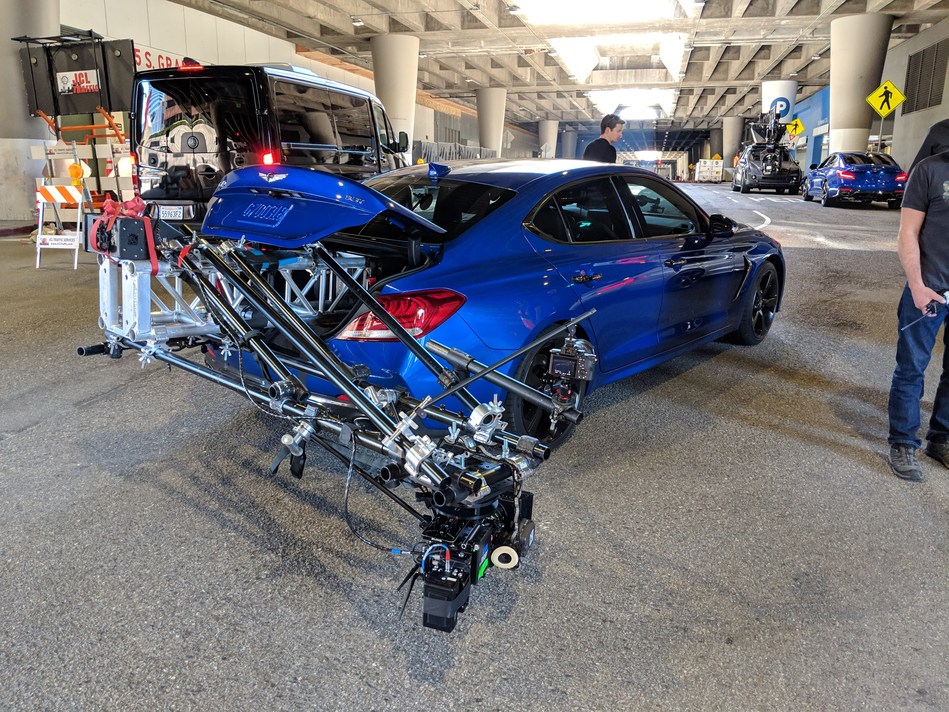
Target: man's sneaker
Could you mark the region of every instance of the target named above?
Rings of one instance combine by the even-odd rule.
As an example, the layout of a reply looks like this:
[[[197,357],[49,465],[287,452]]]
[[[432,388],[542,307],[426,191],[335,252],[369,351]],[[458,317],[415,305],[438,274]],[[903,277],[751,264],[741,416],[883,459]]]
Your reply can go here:
[[[890,450],[889,459],[889,463],[894,474],[898,477],[905,480],[917,482],[922,480],[922,472],[916,456],[916,449],[908,445],[893,445]]]
[[[943,442],[929,442],[925,450],[925,454],[941,463],[944,467],[949,468],[949,443]]]

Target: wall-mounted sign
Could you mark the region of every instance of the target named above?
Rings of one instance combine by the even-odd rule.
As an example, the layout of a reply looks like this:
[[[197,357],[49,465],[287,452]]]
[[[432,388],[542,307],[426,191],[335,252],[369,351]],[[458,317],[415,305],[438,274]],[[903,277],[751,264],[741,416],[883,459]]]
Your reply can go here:
[[[67,95],[93,93],[98,94],[100,90],[98,74],[97,70],[84,70],[82,71],[76,71],[58,72],[56,76],[57,80],[57,89],[60,95]]]

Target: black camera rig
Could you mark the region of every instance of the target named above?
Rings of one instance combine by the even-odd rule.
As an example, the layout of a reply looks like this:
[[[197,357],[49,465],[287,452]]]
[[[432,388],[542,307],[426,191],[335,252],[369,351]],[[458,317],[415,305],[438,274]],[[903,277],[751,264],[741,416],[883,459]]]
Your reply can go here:
[[[501,402],[478,403],[466,386],[481,378],[546,409],[554,420],[580,421],[576,400],[557,396],[571,391],[568,384],[590,379],[596,358],[589,343],[574,336],[576,325],[593,312],[584,313],[491,366],[478,363],[472,356],[433,341],[421,344],[391,317],[342,260],[317,240],[296,249],[299,262],[311,274],[315,263],[391,329],[401,343],[436,375],[444,392],[427,398],[373,384],[365,366],[343,362],[275,283],[274,278],[251,259],[253,243],[198,235],[183,235],[172,226],[140,217],[118,216],[111,225],[98,224],[86,244],[98,254],[100,281],[100,325],[107,339],[102,343],[78,349],[79,355],[106,354],[114,358],[135,350],[144,366],[157,360],[244,395],[261,409],[291,423],[269,468],[275,473],[286,458],[292,475],[302,477],[309,444],[324,447],[347,467],[345,510],[349,526],[360,540],[389,553],[409,556],[415,561],[404,583],[423,582],[424,626],[450,632],[468,602],[471,588],[492,568],[515,569],[534,541],[533,497],[522,484],[550,454],[550,449],[537,439],[507,431]],[[417,519],[420,531],[413,546],[381,545],[357,530],[348,514],[349,490],[353,476],[360,477]],[[544,393],[497,371],[499,367],[559,333],[566,340],[550,357],[551,388]],[[200,357],[202,353],[236,352],[256,366],[254,375]],[[332,382],[341,395],[334,397],[312,391],[306,386],[309,375]],[[422,512],[398,495],[404,489],[413,490]],[[453,395],[464,409],[450,411],[443,403]]]

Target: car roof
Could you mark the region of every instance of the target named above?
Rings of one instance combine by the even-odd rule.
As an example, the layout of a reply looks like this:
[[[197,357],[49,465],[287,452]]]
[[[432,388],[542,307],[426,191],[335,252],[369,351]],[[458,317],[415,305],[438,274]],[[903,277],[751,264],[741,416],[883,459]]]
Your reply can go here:
[[[601,175],[642,175],[654,178],[659,177],[656,173],[636,167],[579,160],[558,159],[481,159],[437,162],[450,168],[447,178],[490,185],[516,191],[536,181],[543,182],[548,179],[560,185],[568,175],[572,180]],[[380,175],[377,179],[396,176],[428,176],[429,164],[419,164]]]

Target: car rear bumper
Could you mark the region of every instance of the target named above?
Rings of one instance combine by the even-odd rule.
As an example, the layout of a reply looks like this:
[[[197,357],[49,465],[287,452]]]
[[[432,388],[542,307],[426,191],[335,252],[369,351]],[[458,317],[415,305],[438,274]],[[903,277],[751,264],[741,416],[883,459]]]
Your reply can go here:
[[[842,200],[867,201],[887,201],[891,200],[902,199],[904,192],[902,189],[896,190],[875,190],[844,188],[839,188],[832,190],[828,190],[830,197]]]

